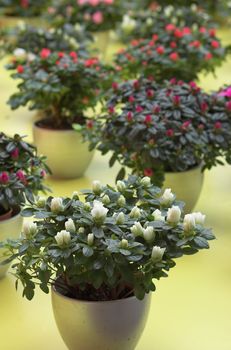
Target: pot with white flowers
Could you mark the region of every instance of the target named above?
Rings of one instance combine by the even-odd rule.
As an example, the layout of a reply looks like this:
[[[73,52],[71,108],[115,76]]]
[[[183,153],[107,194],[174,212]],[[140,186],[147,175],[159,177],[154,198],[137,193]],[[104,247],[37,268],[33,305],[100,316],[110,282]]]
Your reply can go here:
[[[78,194],[74,193],[72,198],[50,198],[24,208],[23,215],[35,217],[33,223],[27,225],[20,239],[3,243],[8,252],[8,261],[14,258],[15,277],[23,284],[23,295],[29,300],[33,298],[36,284],[47,294],[51,285],[52,302],[55,319],[62,338],[69,349],[78,350],[131,350],[135,348],[144,329],[151,300],[151,292],[155,291],[155,280],[167,276],[167,272],[175,265],[175,259],[186,254],[193,254],[204,248],[208,248],[208,240],[215,238],[210,230],[204,227],[204,215],[197,213],[188,214],[183,217],[182,210],[182,202],[177,202],[174,197],[167,200],[160,189],[152,185],[148,177],[142,178],[131,176],[125,181],[117,181],[117,188],[101,185],[99,181],[93,182],[93,189],[84,191],[84,201],[80,200]]]
[[[40,111],[40,119],[34,125],[33,131],[34,137],[34,142],[38,149],[39,153],[43,154],[47,156],[47,163],[52,172],[53,176],[61,178],[74,178],[82,176],[89,164],[94,154],[88,150],[88,142],[84,142],[83,131],[86,127],[91,127],[91,122],[89,125],[86,110],[94,109],[102,97],[104,89],[107,88],[110,78],[109,69],[99,62],[98,58],[87,55],[87,57],[78,56],[78,52],[72,51],[70,53],[60,52],[52,52],[47,48],[43,48],[39,54],[34,57],[33,61],[20,65],[16,65],[17,72],[12,75],[14,79],[19,80],[18,91],[10,97],[8,102],[13,110],[23,105],[28,105],[31,110],[35,109]],[[74,123],[77,133],[73,128]]]
[[[26,200],[33,200],[33,195],[38,193],[38,191],[44,191],[45,187],[42,183],[45,173],[46,166],[44,162],[44,159],[37,156],[36,149],[24,141],[23,138],[18,135],[14,135],[14,137],[10,137],[0,132],[0,241],[3,241],[8,238],[14,238],[18,237],[21,231],[23,218],[20,214],[22,206]],[[10,265],[0,266],[0,279],[4,276],[9,266]],[[4,255],[4,250],[0,249],[0,261],[5,260]]]
[[[119,84],[114,82],[111,90],[108,95],[106,112],[96,120],[92,129],[87,131],[91,144],[91,149],[98,148],[104,155],[111,150],[112,156],[108,165],[112,166],[117,160],[122,166],[117,178],[121,180],[125,175],[126,168],[130,168],[132,172],[141,175],[149,176],[154,184],[172,189],[186,204],[186,210],[191,212],[199,197],[203,182],[203,170],[221,163],[220,158],[224,154],[227,147],[227,143],[231,136],[230,127],[226,117],[228,112],[224,109],[219,111],[219,101],[212,96],[202,91],[195,82],[185,83],[174,79],[157,84],[151,77],[147,78],[141,77],[136,80],[125,81]]]

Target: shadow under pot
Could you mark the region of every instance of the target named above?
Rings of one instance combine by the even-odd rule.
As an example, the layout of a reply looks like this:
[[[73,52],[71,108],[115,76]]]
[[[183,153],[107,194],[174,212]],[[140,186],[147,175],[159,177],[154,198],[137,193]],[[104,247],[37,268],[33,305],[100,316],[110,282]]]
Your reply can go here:
[[[166,188],[171,188],[173,193],[176,195],[178,200],[183,200],[186,204],[183,211],[186,213],[191,212],[195,206],[199,198],[202,189],[204,177],[204,173],[202,171],[202,167],[203,166],[199,165],[187,171],[181,172],[165,172],[165,179],[163,187]]]
[[[64,341],[69,350],[134,350],[143,332],[148,316],[151,300],[151,293],[147,294],[144,299],[140,301],[133,296],[123,299],[111,301],[86,301],[74,299],[64,296],[58,292],[53,285],[51,294],[53,311],[57,326]]]
[[[94,152],[90,152],[88,148],[90,143],[84,142],[81,134],[71,129],[53,129],[45,126],[39,121],[34,124],[33,133],[34,143],[38,149],[38,153],[48,157],[46,162],[51,171],[53,176],[58,178],[69,179],[81,177],[83,175],[90,163]]]
[[[20,207],[16,207],[5,213],[7,214],[0,215],[0,241],[4,241],[8,239],[14,239],[18,238],[22,230],[23,218],[20,214],[21,210]],[[10,266],[10,264],[5,264],[7,265],[0,265],[0,279],[4,277],[7,271]],[[4,261],[7,257],[4,256],[5,249],[0,249],[0,262]]]

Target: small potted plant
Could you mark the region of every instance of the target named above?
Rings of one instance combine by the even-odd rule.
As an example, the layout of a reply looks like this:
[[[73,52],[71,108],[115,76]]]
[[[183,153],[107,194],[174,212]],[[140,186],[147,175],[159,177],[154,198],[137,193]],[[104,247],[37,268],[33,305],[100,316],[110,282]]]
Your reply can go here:
[[[123,2],[120,0],[62,0],[49,8],[50,18],[51,23],[58,26],[63,25],[63,23],[70,23],[74,24],[78,23],[84,26],[86,30],[92,33],[94,37],[95,41],[95,46],[103,53],[105,53],[109,40],[109,31],[114,29],[119,21],[121,21],[123,14]]]
[[[83,56],[86,55],[86,46],[88,41],[92,41],[90,35],[84,31],[82,27],[78,26],[74,26],[70,24],[66,24],[62,27],[58,28],[40,28],[23,23],[20,24],[12,28],[5,28],[1,30],[2,37],[1,50],[1,55],[11,55],[14,63],[16,61],[21,64],[27,60],[32,60],[35,54],[38,54],[44,47],[54,51],[62,51],[66,52],[77,51],[79,55]],[[7,67],[12,68],[12,64]]]
[[[207,241],[214,238],[211,230],[204,227],[205,216],[198,212],[186,215],[182,215],[182,202],[177,202],[170,189],[163,191],[152,185],[148,177],[140,178],[132,175],[127,181],[118,181],[116,189],[110,186],[102,186],[99,181],[94,181],[92,190],[84,190],[85,200],[80,200],[76,192],[72,198],[49,198],[42,203],[29,205],[23,212],[25,216],[34,216],[34,221],[25,226],[21,237],[17,240],[5,242],[4,247],[8,249],[8,261],[15,259],[14,266],[16,279],[22,283],[24,296],[28,299],[33,299],[36,284],[47,294],[51,285],[53,310],[57,325],[64,341],[70,350],[81,349],[93,349],[130,350],[134,349],[145,326],[150,302],[150,292],[155,291],[155,280],[167,276],[167,272],[175,265],[175,259],[186,254],[192,254],[209,247]]]
[[[137,80],[127,81],[121,84],[113,83],[113,91],[109,92],[108,97],[106,114],[95,120],[94,127],[90,130],[91,148],[97,147],[102,153],[113,152],[109,163],[111,167],[117,161],[123,166],[117,178],[123,178],[125,174],[125,167],[131,168],[133,173],[149,176],[156,185],[174,188],[174,192],[188,204],[187,210],[191,210],[194,206],[201,191],[203,180],[202,170],[220,164],[220,157],[223,153],[226,146],[226,142],[231,136],[230,128],[219,112],[214,115],[214,108],[218,107],[216,100],[199,89],[195,82],[187,83],[173,79],[162,84],[158,84],[151,79],[141,78]],[[215,144],[213,140],[221,140],[220,144]]]
[[[47,163],[51,170],[54,176],[66,178],[73,178],[81,176],[89,164],[94,153],[88,151],[88,144],[83,142],[82,135],[82,130],[88,123],[86,116],[84,113],[87,109],[95,107],[97,103],[102,97],[104,89],[108,86],[110,79],[110,71],[107,66],[102,65],[97,58],[88,56],[84,58],[80,56],[74,51],[69,53],[61,52],[53,52],[47,48],[43,48],[39,54],[31,61],[21,65],[16,65],[17,72],[12,75],[14,79],[19,80],[18,91],[11,96],[8,102],[13,110],[19,108],[17,107],[28,105],[31,110],[40,110],[41,120],[37,121],[34,126],[34,140],[39,152],[47,156]],[[79,132],[73,131],[72,124],[75,124]]]
[[[4,240],[9,237],[16,238],[21,231],[22,222],[22,218],[20,214],[22,205],[24,204],[26,200],[33,201],[34,195],[41,191],[47,190],[46,186],[43,183],[43,178],[48,170],[43,157],[38,157],[35,148],[24,141],[22,137],[18,135],[10,137],[1,132],[0,135],[0,241]],[[7,270],[8,266],[0,267],[0,278],[2,278]],[[0,261],[4,260],[2,257],[3,251],[0,252]]]
[[[204,26],[200,27],[177,26],[172,23],[168,23],[163,30],[160,26],[155,26],[155,31],[151,38],[134,38],[126,49],[121,49],[115,57],[115,63],[123,78],[136,78],[141,74],[150,75],[154,75],[156,80],[160,81],[174,77],[186,81],[197,80],[199,73],[204,73],[215,72],[215,67],[220,66],[230,51],[230,46],[223,47],[220,40],[216,35],[215,29],[208,28]]]

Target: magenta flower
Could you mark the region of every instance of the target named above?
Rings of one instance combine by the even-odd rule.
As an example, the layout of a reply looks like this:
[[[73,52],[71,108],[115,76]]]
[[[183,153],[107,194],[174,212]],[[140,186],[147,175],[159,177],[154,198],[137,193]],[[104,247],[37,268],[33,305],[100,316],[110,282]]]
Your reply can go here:
[[[7,172],[3,171],[0,175],[0,182],[4,184],[7,184],[9,181],[9,176]]]

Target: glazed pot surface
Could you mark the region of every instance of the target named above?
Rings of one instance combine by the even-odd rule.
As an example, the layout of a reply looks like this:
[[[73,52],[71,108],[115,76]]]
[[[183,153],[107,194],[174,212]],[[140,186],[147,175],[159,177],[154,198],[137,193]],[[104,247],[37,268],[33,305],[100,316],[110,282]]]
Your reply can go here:
[[[34,138],[34,142],[37,147],[39,154],[45,155],[47,159],[46,163],[50,168],[54,177],[68,179],[81,177],[84,173],[89,165],[94,153],[89,151],[87,142],[83,142],[81,134],[73,130],[56,130],[43,128],[36,125],[34,125],[33,132]]]
[[[23,220],[22,216],[20,214],[20,209],[18,208],[15,214],[15,215],[8,219],[0,221],[0,241],[4,241],[8,239],[14,239],[18,237],[21,232]],[[11,264],[7,264],[7,265],[0,266],[0,279],[4,277],[10,265]],[[0,249],[0,262],[6,259],[7,258],[3,256],[4,252],[4,249]]]
[[[183,172],[169,172],[165,173],[165,179],[163,187],[166,188],[171,188],[173,193],[176,194],[178,200],[183,200],[186,204],[183,211],[187,212],[191,212],[195,206],[197,202],[201,192],[203,184],[204,177],[204,173],[201,172],[201,165],[190,170]]]
[[[134,297],[112,301],[94,302],[90,302],[72,299],[61,295],[52,288],[52,302],[53,310],[57,326],[63,339],[69,350],[134,350],[144,329],[147,320],[151,299],[151,294],[148,294],[142,301],[138,300]]]

